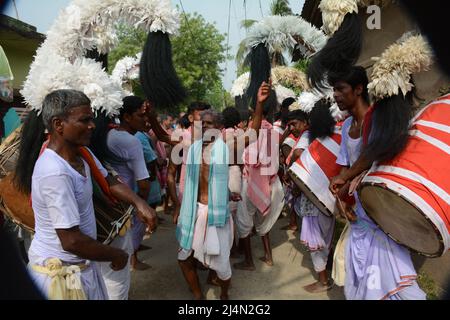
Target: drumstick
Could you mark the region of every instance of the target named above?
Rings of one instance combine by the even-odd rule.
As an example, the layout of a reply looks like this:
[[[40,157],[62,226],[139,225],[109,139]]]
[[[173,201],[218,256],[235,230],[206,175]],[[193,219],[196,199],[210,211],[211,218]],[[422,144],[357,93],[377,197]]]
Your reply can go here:
[[[335,198],[336,198],[339,209],[346,220],[348,223],[349,221],[349,220],[346,214],[344,207],[340,198],[336,195],[335,194]]]

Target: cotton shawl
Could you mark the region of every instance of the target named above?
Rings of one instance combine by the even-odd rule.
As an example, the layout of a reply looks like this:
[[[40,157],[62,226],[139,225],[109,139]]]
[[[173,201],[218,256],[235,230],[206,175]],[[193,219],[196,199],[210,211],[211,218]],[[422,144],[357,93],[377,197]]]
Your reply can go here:
[[[208,204],[208,226],[223,227],[229,217],[228,198],[229,200],[228,185],[228,175],[229,151],[227,146],[222,139],[217,139],[214,143],[211,152],[211,161],[209,169]],[[203,140],[198,140],[189,148],[186,167],[186,172],[185,185],[181,209],[176,232],[176,236],[181,248],[188,250],[192,249],[192,244],[196,219],[199,179],[202,160],[202,150]]]

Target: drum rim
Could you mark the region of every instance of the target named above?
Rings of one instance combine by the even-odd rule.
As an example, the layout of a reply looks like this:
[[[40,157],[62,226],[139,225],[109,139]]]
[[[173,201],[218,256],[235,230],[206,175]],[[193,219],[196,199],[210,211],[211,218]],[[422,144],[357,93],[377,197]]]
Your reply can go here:
[[[420,213],[436,232],[434,232],[438,235],[439,249],[439,253],[435,254],[429,254],[418,251],[402,243],[396,238],[391,234],[385,231],[378,222],[374,219],[365,206],[363,201],[360,201],[362,206],[370,219],[386,234],[397,243],[420,255],[430,258],[436,258],[441,256],[446,253],[444,252],[445,247],[444,240],[441,233],[427,215],[423,213],[421,209],[415,204],[405,197],[399,193],[387,187],[386,184],[373,182],[362,181],[358,187],[358,193],[361,194],[362,189],[366,186],[379,187],[388,191],[396,195],[405,201],[413,207]]]
[[[7,216],[12,222],[20,227],[33,234],[35,233],[35,229],[28,226],[16,219],[13,214],[12,216],[12,210],[8,208],[8,207],[4,201],[3,198],[0,197],[0,212],[1,212]]]
[[[336,216],[338,215],[334,212],[331,212],[327,207],[315,194],[308,185],[304,183],[301,179],[296,176],[294,171],[290,167],[288,170],[288,172],[292,179],[292,175],[294,175],[298,180],[302,181],[303,186],[305,186],[315,197],[322,205],[324,207],[325,207],[328,213],[329,214],[324,213],[320,210],[319,210],[321,213],[330,217]],[[294,179],[294,184],[296,184]],[[311,201],[309,198],[308,199]],[[305,195],[306,197],[306,194]]]
[[[21,135],[20,137],[21,132],[21,129],[23,125],[21,125],[13,131],[0,145],[0,155],[5,153],[6,150],[13,149],[18,150],[18,148],[20,143]],[[10,159],[10,157],[6,158],[0,157],[0,177],[3,178],[7,176],[12,171],[8,171],[3,165],[7,163]]]

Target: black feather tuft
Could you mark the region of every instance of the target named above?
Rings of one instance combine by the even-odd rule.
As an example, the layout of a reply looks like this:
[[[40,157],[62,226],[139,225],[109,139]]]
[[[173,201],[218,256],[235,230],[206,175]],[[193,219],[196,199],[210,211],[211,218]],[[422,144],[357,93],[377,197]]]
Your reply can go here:
[[[362,26],[360,18],[356,13],[346,15],[340,27],[327,42],[323,49],[313,56],[307,70],[307,76],[311,86],[323,92],[327,87],[327,77],[333,74],[341,73],[356,63],[360,54],[362,46]]]
[[[252,49],[251,54],[250,83],[245,93],[245,95],[250,104],[251,107],[254,108],[256,104],[256,99],[259,88],[262,82],[264,81],[268,82],[271,74],[271,66],[268,51],[265,44],[261,43]]]
[[[45,140],[45,127],[43,122],[42,115],[38,115],[37,111],[31,110],[24,122],[21,132],[19,150],[19,154],[15,170],[14,179],[14,183],[18,190],[27,194],[31,193],[31,179],[36,161],[37,161],[42,145]]]
[[[175,106],[182,102],[186,97],[186,93],[177,75],[172,62],[172,49],[168,34],[159,31],[149,33],[143,51],[142,57],[140,63],[140,81],[144,92],[147,98],[158,108],[170,108]]]

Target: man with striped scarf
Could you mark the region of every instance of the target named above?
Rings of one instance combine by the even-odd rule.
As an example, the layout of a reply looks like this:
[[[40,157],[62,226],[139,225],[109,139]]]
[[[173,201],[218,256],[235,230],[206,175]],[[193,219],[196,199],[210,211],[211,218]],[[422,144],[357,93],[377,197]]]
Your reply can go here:
[[[204,299],[196,271],[195,260],[196,259],[211,270],[207,282],[221,286],[220,298],[224,300],[228,299],[228,290],[231,279],[231,269],[229,257],[233,239],[233,224],[228,204],[229,200],[228,184],[229,176],[228,170],[229,160],[229,150],[222,138],[223,118],[221,114],[214,111],[206,110],[201,113],[203,138],[194,142],[189,149],[187,159],[185,185],[181,208],[177,208],[175,215],[177,222],[176,236],[180,246],[178,254],[178,261],[184,276],[190,287],[196,299]],[[239,195],[235,194],[233,200],[238,200]]]

